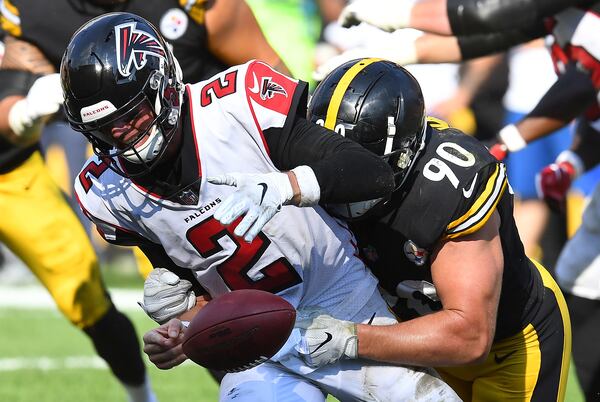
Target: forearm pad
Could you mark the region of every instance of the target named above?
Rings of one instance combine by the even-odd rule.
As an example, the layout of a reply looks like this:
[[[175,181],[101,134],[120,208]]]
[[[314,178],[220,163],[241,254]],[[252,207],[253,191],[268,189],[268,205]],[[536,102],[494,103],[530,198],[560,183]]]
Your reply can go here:
[[[543,24],[541,23],[534,25],[526,29],[515,30],[474,35],[457,36],[458,43],[461,53],[461,60],[469,60],[475,58],[505,51],[516,45],[527,42],[531,40],[545,35],[545,30]]]
[[[590,3],[590,0],[447,0],[447,15],[454,35],[469,35],[519,29],[526,28],[538,22],[543,18],[557,13],[568,7],[583,4]]]
[[[40,76],[24,70],[0,70],[0,99],[4,99],[8,96],[16,95],[25,96],[33,84]]]

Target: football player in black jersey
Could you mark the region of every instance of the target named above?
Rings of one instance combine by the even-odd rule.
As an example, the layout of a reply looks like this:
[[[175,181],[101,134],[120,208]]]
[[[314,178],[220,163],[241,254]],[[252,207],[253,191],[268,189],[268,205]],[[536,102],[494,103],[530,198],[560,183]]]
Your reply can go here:
[[[367,202],[331,206],[330,210],[339,216],[352,220],[361,253],[387,293],[395,299],[394,310],[403,321],[393,326],[372,326],[343,322],[314,311],[298,321],[310,350],[304,357],[309,364],[316,366],[357,354],[366,358],[397,363],[437,367],[444,378],[465,401],[502,400],[563,401],[571,351],[570,321],[564,299],[554,280],[542,266],[526,256],[512,216],[513,196],[506,177],[504,165],[496,160],[480,142],[438,120],[425,117],[423,98],[417,81],[405,70],[394,63],[377,59],[362,59],[348,62],[336,69],[319,85],[309,105],[309,119],[362,144],[389,162],[396,173],[396,188],[392,196]],[[347,341],[354,337],[358,338],[357,351],[345,350],[354,343]]]
[[[102,282],[95,252],[83,228],[45,167],[39,149],[39,136],[46,120],[57,111],[62,101],[62,92],[56,72],[69,39],[76,29],[91,18],[111,10],[129,10],[142,14],[159,26],[172,45],[187,79],[195,81],[209,77],[227,65],[240,63],[252,58],[264,59],[286,73],[287,69],[265,39],[246,3],[240,0],[197,1],[157,0],[62,0],[41,2],[33,0],[2,0],[0,23],[6,34],[6,53],[0,69],[0,190],[0,209],[4,212],[0,226],[0,239],[22,259],[50,292],[61,312],[74,324],[90,337],[99,355],[106,360],[112,371],[125,387],[132,402],[147,402],[156,400],[145,378],[145,371],[133,325],[126,316],[116,310]]]

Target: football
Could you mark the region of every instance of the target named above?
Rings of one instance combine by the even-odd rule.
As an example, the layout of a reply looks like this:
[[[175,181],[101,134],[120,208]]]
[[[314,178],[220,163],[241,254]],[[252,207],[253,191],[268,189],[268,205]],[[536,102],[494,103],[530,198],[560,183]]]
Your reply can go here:
[[[275,355],[285,343],[294,327],[296,314],[294,307],[281,297],[265,291],[245,289],[230,292],[213,299],[194,316],[185,332],[182,348],[186,356],[196,363],[208,369],[230,372],[242,371],[260,364]]]

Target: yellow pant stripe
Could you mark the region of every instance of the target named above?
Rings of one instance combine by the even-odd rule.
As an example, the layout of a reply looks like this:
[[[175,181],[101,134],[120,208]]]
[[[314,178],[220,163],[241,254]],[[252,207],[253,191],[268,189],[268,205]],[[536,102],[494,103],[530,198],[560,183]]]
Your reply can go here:
[[[562,317],[564,335],[563,346],[563,351],[559,389],[557,401],[563,401],[565,396],[568,375],[570,362],[570,354],[572,342],[572,338],[570,324],[570,318],[567,305],[563,295],[558,286],[552,277],[543,266],[536,261],[532,260],[534,264],[540,273],[544,286],[553,292],[557,301]]]

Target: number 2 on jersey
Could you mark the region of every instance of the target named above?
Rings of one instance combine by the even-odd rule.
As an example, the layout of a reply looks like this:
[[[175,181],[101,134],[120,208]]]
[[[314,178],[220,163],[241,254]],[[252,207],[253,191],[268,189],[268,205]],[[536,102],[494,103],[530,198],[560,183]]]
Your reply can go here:
[[[214,96],[217,98],[221,98],[234,93],[236,89],[237,70],[232,70],[234,71],[229,72],[224,76],[223,80],[219,77],[204,86],[201,91],[201,106],[205,107],[211,104]]]
[[[251,278],[248,273],[261,258],[271,242],[264,233],[260,232],[250,244],[234,236],[233,231],[242,218],[239,218],[230,225],[226,227],[215,219],[211,217],[188,230],[186,237],[203,258],[208,258],[224,249],[219,242],[220,239],[227,238],[235,244],[235,251],[218,266],[217,271],[227,285],[231,290],[246,289],[257,289],[277,293],[302,282],[301,278],[285,257],[281,257],[268,264],[257,273],[258,279]]]
[[[469,167],[475,165],[475,159],[474,155],[466,150],[458,144],[449,142],[444,142],[439,145],[436,150],[437,155],[446,161],[463,168]],[[434,181],[440,181],[447,177],[448,179],[455,188],[458,188],[460,182],[458,178],[447,163],[435,157],[428,161],[423,170],[423,175],[428,179]]]

